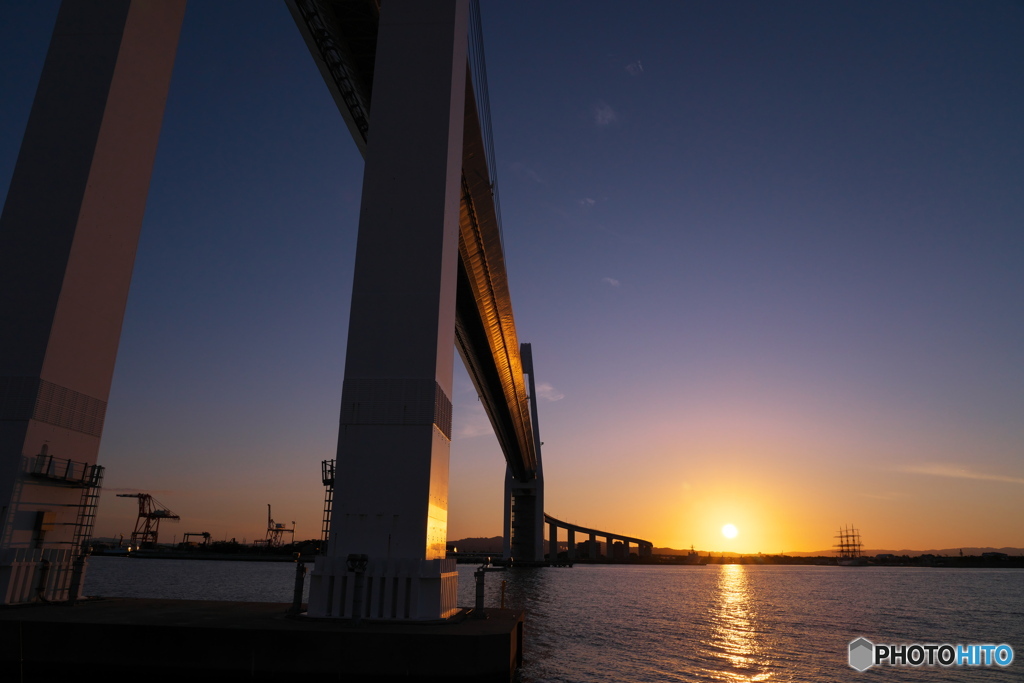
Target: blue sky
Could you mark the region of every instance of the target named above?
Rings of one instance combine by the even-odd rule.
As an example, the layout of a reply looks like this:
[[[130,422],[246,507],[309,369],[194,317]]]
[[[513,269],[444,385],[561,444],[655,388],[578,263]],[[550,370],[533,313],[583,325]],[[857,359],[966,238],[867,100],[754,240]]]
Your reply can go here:
[[[562,519],[651,539],[658,545],[763,552],[827,548],[839,524],[856,523],[870,547],[1024,546],[1024,171],[1024,7],[1016,2],[502,3],[483,1],[482,11],[508,268],[520,339],[534,343],[550,513]],[[113,489],[150,491],[184,518],[164,532],[211,531],[217,537],[260,537],[267,502],[279,521],[298,521],[300,537],[318,536],[322,496],[318,462],[334,456],[362,162],[283,2],[192,2],[186,14],[126,316],[101,455],[108,472],[97,532],[128,534],[135,509]],[[503,462],[471,385],[460,368],[456,381],[449,538],[499,534]],[[5,5],[0,33],[0,185],[7,186],[56,12],[56,3]],[[729,521],[741,530],[731,542],[718,532]]]

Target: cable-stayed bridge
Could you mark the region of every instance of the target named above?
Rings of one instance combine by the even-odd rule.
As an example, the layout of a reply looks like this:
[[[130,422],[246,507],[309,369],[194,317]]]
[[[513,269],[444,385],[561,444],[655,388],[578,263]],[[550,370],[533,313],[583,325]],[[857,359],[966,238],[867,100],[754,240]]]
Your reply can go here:
[[[434,620],[455,614],[457,572],[446,554],[453,348],[457,348],[483,403],[506,461],[504,516],[505,557],[524,564],[545,562],[544,525],[548,524],[550,550],[557,550],[558,529],[567,531],[572,554],[576,533],[606,540],[610,556],[616,542],[650,553],[650,542],[565,523],[546,516],[532,353],[517,337],[505,266],[479,11],[470,0],[287,0],[287,4],[365,162],[364,177],[327,554],[319,558],[311,580],[310,616],[352,617],[365,608],[397,620]],[[0,546],[0,597],[4,603],[75,598],[84,568],[83,541],[91,527],[102,470],[96,461],[127,292],[184,8],[184,0],[112,3],[68,2],[62,8],[0,224],[0,342],[0,504],[4,516]],[[75,110],[73,126],[62,113]]]

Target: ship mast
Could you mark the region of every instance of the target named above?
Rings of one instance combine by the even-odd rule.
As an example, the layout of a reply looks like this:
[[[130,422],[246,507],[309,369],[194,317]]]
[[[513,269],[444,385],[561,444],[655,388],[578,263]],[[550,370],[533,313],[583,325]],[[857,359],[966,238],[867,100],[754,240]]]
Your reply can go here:
[[[860,539],[859,530],[850,525],[844,527],[840,527],[838,535],[836,537],[840,542],[835,546],[841,559],[854,558],[860,558],[862,550],[862,544]]]

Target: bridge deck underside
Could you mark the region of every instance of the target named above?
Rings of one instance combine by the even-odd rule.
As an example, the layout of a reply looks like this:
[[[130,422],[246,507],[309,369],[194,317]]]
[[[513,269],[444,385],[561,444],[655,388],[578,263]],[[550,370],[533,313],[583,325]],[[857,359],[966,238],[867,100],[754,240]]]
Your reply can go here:
[[[459,352],[480,396],[511,471],[518,481],[531,481],[536,477],[538,466],[505,267],[502,244],[480,120],[473,95],[472,76],[468,77],[463,147],[462,202],[460,214],[459,275],[456,309],[456,339]],[[369,134],[374,60],[379,12],[379,0],[286,0],[290,10],[361,153],[365,154]]]

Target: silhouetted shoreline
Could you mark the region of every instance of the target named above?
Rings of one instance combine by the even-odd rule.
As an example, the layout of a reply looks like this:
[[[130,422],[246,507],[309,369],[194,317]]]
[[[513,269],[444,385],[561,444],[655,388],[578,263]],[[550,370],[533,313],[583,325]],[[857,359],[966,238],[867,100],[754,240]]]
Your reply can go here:
[[[988,555],[972,556],[942,556],[930,554],[923,554],[918,556],[902,555],[883,555],[865,558],[868,566],[894,567],[899,566],[920,567],[987,568],[1024,568],[1024,556],[1015,556],[999,553],[993,553]],[[837,566],[837,558],[833,556],[813,556],[805,557],[781,555],[722,556],[702,554],[696,560],[691,556],[655,555],[650,562],[642,562],[646,564],[686,565],[731,564],[756,565],[784,565]]]

